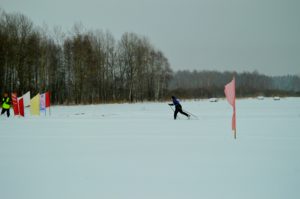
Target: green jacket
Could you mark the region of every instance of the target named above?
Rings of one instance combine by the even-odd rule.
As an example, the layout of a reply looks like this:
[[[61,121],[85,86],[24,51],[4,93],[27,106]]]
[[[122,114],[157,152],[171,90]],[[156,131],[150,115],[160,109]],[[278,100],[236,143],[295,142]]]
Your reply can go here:
[[[11,102],[9,97],[3,97],[2,100],[2,108],[5,109],[10,109],[11,105]]]

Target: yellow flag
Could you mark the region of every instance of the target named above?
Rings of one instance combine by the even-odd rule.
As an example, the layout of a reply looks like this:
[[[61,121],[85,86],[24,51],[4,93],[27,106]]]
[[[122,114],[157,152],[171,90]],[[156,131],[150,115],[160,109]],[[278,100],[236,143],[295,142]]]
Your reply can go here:
[[[30,108],[31,115],[40,115],[40,94],[38,94],[30,100],[31,107]]]

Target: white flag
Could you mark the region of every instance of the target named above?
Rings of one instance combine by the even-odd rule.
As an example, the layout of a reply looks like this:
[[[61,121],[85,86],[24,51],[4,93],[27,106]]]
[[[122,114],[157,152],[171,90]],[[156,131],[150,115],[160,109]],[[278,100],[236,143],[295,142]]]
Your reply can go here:
[[[40,95],[40,110],[46,110],[46,98],[45,93],[44,93]]]
[[[24,107],[26,107],[30,106],[30,91],[27,92],[27,93],[22,96],[24,101]]]

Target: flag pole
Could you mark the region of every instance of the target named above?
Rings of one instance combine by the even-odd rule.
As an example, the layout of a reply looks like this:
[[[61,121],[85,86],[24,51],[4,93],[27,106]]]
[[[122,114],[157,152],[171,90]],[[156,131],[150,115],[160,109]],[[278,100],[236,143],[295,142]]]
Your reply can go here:
[[[49,116],[51,116],[51,95],[49,94],[51,94],[49,90],[48,92],[49,98]]]
[[[18,96],[17,98],[17,102],[19,113],[18,118],[21,118],[20,109]]]
[[[236,104],[234,99],[233,113],[233,119],[232,117],[233,121],[233,124],[232,124],[234,132],[234,139],[236,139]]]

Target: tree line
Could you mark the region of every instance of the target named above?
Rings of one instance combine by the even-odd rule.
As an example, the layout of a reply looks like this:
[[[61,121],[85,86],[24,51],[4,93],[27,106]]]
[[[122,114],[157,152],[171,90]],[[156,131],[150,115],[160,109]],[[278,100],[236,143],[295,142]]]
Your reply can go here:
[[[234,76],[236,80],[236,93],[237,97],[253,97],[261,95],[268,97],[277,96],[300,96],[300,77],[296,75],[276,76],[273,77],[260,74],[256,71],[252,72],[241,72],[243,73],[232,72],[224,71],[226,72],[210,71],[190,71],[185,70],[181,71],[177,71],[174,75],[169,84],[169,92],[173,93],[179,96],[183,96],[186,98],[203,98],[220,97],[224,97],[224,85],[231,81]]]
[[[33,93],[42,92],[47,90],[51,91],[51,98],[54,103],[63,104],[77,104],[121,101],[127,101],[131,102],[147,100],[152,101],[161,99],[165,96],[172,73],[168,60],[161,51],[156,49],[146,37],[140,36],[134,33],[124,33],[118,42],[110,32],[96,31],[86,31],[80,24],[76,24],[70,34],[67,35],[58,28],[54,29],[53,34],[49,34],[50,31],[35,26],[31,20],[25,16],[17,13],[11,14],[0,11],[0,92],[16,92],[20,95],[30,90]]]
[[[248,73],[205,71],[173,71],[168,60],[161,51],[155,48],[147,38],[133,33],[124,33],[118,41],[111,33],[98,30],[85,30],[81,24],[75,24],[72,30],[67,34],[57,27],[50,31],[46,28],[36,27],[29,18],[19,13],[7,13],[0,9],[0,93],[7,92],[16,92],[19,96],[29,91],[33,94],[40,92],[50,91],[52,103],[59,104],[82,104],[116,102],[156,101],[168,99],[172,95],[177,95],[182,98],[193,98],[224,97],[224,85],[235,76],[237,85],[237,96],[242,97],[257,95],[271,96],[276,95],[287,95],[300,96],[300,81],[298,76],[269,77],[256,72]]]

